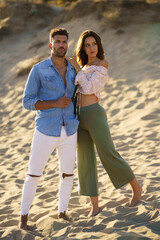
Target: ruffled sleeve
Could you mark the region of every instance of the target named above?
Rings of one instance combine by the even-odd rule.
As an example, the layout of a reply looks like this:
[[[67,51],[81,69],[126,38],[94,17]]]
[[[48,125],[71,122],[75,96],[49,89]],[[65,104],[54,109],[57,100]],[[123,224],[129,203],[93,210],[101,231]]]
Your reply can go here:
[[[87,77],[87,76],[83,71],[83,70],[79,72],[76,77],[75,84],[75,85],[79,85],[83,91],[84,92],[87,94],[88,93],[90,93],[90,89],[91,90],[93,86],[92,87],[92,83]]]
[[[92,94],[94,93],[97,97],[99,94],[99,92],[102,87],[104,87],[105,83],[109,76],[108,75],[108,71],[105,67],[101,66],[95,66],[93,65],[89,67],[86,67],[86,69],[79,72],[76,77],[75,83],[76,85],[80,85],[81,89],[83,90],[84,94]]]
[[[100,91],[101,88],[104,87],[109,76],[108,77],[108,72],[107,68],[106,68],[102,66],[97,66],[96,65],[95,70],[92,75],[91,77],[91,81],[93,86],[93,90],[95,93]]]

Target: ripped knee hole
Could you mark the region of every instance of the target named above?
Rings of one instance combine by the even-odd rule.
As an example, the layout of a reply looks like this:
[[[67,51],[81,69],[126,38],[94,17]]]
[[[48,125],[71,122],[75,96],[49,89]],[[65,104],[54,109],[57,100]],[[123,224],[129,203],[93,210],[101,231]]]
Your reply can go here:
[[[32,177],[40,177],[40,176],[28,174],[26,174]]]
[[[75,174],[69,174],[63,173],[62,176],[63,178],[68,177],[70,177],[74,175]]]

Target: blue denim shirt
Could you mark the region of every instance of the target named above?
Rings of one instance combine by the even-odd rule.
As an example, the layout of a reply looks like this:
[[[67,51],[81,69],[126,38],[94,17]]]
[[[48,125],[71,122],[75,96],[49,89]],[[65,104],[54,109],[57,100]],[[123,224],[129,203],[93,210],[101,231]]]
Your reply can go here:
[[[67,60],[66,82],[67,84],[65,89],[64,81],[56,68],[53,63],[51,57],[35,65],[34,65],[30,72],[24,91],[23,100],[23,104],[24,108],[32,110],[36,110],[35,103],[39,100],[56,100],[63,96],[67,91],[67,97],[72,99],[72,100],[68,107],[62,108],[53,108],[42,110],[37,110],[35,121],[37,129],[42,133],[46,135],[51,136],[59,137],[61,132],[61,128],[64,120],[67,136],[71,135],[75,133],[78,127],[78,121],[74,112],[74,102],[73,97],[75,89],[75,84],[74,86],[76,72],[69,62]]]

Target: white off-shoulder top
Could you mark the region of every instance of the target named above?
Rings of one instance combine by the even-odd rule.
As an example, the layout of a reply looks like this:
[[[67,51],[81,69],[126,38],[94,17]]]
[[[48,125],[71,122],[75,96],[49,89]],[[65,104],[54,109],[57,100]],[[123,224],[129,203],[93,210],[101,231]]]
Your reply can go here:
[[[76,94],[79,93],[88,95],[95,94],[100,100],[101,98],[100,91],[101,89],[106,83],[107,78],[109,77],[107,68],[106,68],[102,66],[90,65],[92,66],[84,66],[80,72],[76,75],[75,84],[76,85],[78,85],[77,89]]]

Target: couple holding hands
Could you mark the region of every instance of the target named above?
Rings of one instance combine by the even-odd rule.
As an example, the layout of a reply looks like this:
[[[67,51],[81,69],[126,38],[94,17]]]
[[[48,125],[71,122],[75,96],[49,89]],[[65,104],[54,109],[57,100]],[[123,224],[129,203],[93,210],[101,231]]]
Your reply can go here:
[[[130,167],[115,149],[110,133],[105,110],[100,106],[98,102],[101,98],[100,91],[104,86],[108,78],[108,62],[105,60],[103,47],[99,35],[90,30],[84,31],[81,35],[77,43],[76,54],[78,59],[65,57],[68,46],[68,33],[66,29],[62,28],[58,28],[50,30],[49,41],[49,47],[51,51],[51,56],[47,59],[33,66],[29,75],[25,88],[23,98],[23,105],[25,109],[36,110],[36,116],[35,120],[36,126],[32,142],[29,165],[25,180],[23,187],[21,207],[21,219],[20,228],[27,230],[27,223],[30,207],[36,192],[36,188],[40,177],[42,174],[48,159],[56,147],[58,151],[60,181],[59,188],[59,196],[58,217],[66,219],[66,212],[72,190],[76,153],[77,148],[77,159],[79,186],[79,194],[90,197],[91,204],[91,208],[88,216],[96,216],[100,211],[98,201],[97,173],[96,158],[94,146],[95,145],[100,159],[115,188],[119,188],[128,183],[130,183],[133,193],[129,206],[135,206],[141,199],[142,189]]]

